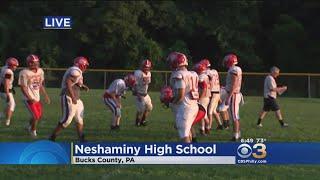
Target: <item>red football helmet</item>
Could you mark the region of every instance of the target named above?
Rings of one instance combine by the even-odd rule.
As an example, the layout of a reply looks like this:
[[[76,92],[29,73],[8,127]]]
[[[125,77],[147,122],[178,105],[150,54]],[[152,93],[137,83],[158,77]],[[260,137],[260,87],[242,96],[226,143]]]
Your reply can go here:
[[[16,67],[19,66],[19,63],[17,59],[13,57],[11,57],[6,60],[6,65],[10,68]]]
[[[169,86],[165,86],[161,88],[160,93],[160,101],[165,104],[168,105],[173,99],[173,91],[171,87]]]
[[[196,74],[200,74],[206,71],[206,69],[207,69],[205,64],[200,62],[196,64],[195,64],[193,68],[194,71],[198,73]]]
[[[169,63],[171,68],[174,69],[181,66],[186,66],[188,65],[188,61],[186,56],[182,53],[178,52],[172,52],[168,55],[167,60],[168,64]]]
[[[37,69],[39,65],[40,61],[39,57],[37,55],[31,54],[26,58],[26,59],[28,67],[31,69]]]
[[[181,53],[177,53],[176,59],[174,61],[174,65],[175,63],[176,67],[184,66],[188,66],[188,60],[186,56],[184,55],[186,54]]]
[[[133,73],[131,73],[127,74],[124,78],[124,80],[127,86],[129,87],[133,87],[136,83],[136,79]]]
[[[84,57],[80,56],[78,58],[77,56],[74,60],[74,65],[78,67],[80,67],[78,68],[82,71],[85,71],[89,65],[88,59]]]
[[[152,66],[152,62],[148,59],[146,59],[142,61],[141,66],[144,71],[146,71],[150,70]]]
[[[175,60],[177,56],[178,52],[171,52],[168,56],[166,60],[168,64],[169,64],[171,69],[173,69],[177,68],[175,64],[174,63]]]
[[[198,63],[201,63],[205,65],[207,69],[208,68],[211,66],[211,65],[210,61],[207,59],[203,59]]]
[[[238,60],[236,55],[232,54],[229,54],[225,56],[223,60],[223,64],[228,68],[229,68],[234,65],[238,63]]]

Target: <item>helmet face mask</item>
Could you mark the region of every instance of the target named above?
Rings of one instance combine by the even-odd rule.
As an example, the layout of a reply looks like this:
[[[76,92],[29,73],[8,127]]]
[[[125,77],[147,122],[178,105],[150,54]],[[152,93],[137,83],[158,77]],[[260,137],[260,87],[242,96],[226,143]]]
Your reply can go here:
[[[136,79],[134,75],[132,74],[134,73],[131,73],[127,74],[124,78],[124,82],[125,80],[126,86],[127,86],[131,88],[135,86],[136,84]]]
[[[210,68],[211,66],[211,64],[209,60],[207,59],[203,59],[199,62],[203,64],[204,64],[206,68]]]
[[[40,66],[40,61],[39,57],[33,54],[32,54],[28,56],[26,60],[27,62],[28,68],[32,70],[37,70]]]
[[[74,59],[74,65],[78,67],[82,72],[86,71],[87,67],[89,66],[89,62],[88,62],[87,58],[81,56]]]
[[[207,69],[205,64],[200,62],[196,64],[195,64],[193,68],[194,71],[198,74],[200,74],[206,71],[206,69]]]
[[[229,68],[233,66],[234,65],[238,64],[238,60],[236,55],[232,54],[229,54],[225,56],[223,60],[223,66],[226,66],[224,67]]]
[[[7,67],[14,71],[16,70],[19,65],[19,63],[17,59],[12,57],[11,57],[7,59],[6,62],[6,66],[9,66]]]
[[[142,71],[146,73],[150,71],[152,67],[152,62],[148,59],[144,60],[143,60],[141,64],[141,67]]]

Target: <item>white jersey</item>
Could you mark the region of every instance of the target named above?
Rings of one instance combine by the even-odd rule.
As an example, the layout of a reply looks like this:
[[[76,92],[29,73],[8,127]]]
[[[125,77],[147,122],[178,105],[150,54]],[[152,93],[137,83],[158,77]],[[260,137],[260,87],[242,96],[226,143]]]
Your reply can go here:
[[[120,79],[115,79],[117,80],[114,80],[106,91],[106,92],[110,94],[114,93],[117,96],[122,96],[124,95],[127,88],[124,80]]]
[[[271,97],[276,99],[277,98],[277,94],[276,91],[272,91],[271,89],[277,88],[277,85],[275,79],[270,75],[269,75],[265,78],[264,85],[264,97],[267,98],[270,96]]]
[[[71,66],[73,67],[68,68],[63,77],[61,85],[62,90],[62,94],[64,94],[68,91],[66,91],[67,87],[67,79],[70,78],[71,78],[72,82],[72,87],[74,91],[75,95],[76,98],[79,99],[80,93],[80,87],[83,83],[83,78],[81,69],[76,66]]]
[[[197,103],[197,99],[193,98],[195,97],[198,98],[198,87],[197,89],[198,81],[198,76],[195,72],[186,70],[179,70],[172,73],[173,87],[174,91],[176,91],[181,88],[185,89],[185,95],[181,104],[185,106],[187,106],[192,105]]]
[[[210,86],[210,82],[209,77],[207,73],[201,73],[199,76],[199,83],[205,83],[206,85],[206,95],[205,93],[204,97],[207,98],[211,97],[211,93],[210,88],[211,90]],[[200,88],[199,89],[200,91],[204,91],[204,89]]]
[[[147,74],[146,74],[141,70],[136,70],[134,73],[134,75],[136,79],[137,83],[134,88],[134,92],[135,90],[138,94],[145,95],[147,94],[149,84],[151,83],[151,72],[147,72]]]
[[[211,79],[210,82],[210,88],[211,92],[220,92],[220,83],[219,76],[218,72],[214,69],[208,69],[206,72]]]
[[[9,89],[12,89],[13,85],[14,78],[14,74],[12,70],[9,68],[7,67],[9,66],[4,66],[1,68],[0,79],[1,86],[4,86],[4,83],[5,79],[9,79]]]
[[[44,72],[40,67],[39,69],[38,67],[37,72],[33,72],[33,71],[29,69],[25,69],[20,72],[19,75],[18,85],[23,86],[27,87],[27,91],[28,93],[31,97],[32,98],[37,101],[40,101],[40,87],[42,86],[44,79]],[[25,98],[23,99],[28,100],[26,96],[23,97]]]
[[[234,93],[240,93],[242,80],[242,71],[240,67],[236,66],[233,66],[229,68],[226,79],[226,86],[225,88],[227,92],[230,92],[231,90],[232,84],[231,79],[234,74],[236,76],[236,80],[234,85],[233,85],[235,89]]]

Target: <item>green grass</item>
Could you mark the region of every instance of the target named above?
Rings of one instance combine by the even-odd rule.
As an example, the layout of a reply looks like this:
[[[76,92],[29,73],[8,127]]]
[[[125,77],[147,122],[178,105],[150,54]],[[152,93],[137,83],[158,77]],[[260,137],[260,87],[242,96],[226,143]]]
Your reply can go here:
[[[0,175],[1,179],[16,175],[20,179],[31,177],[46,178],[44,177],[53,178],[57,176],[61,178],[69,178],[73,177],[82,179],[87,176],[91,178],[114,179],[145,179],[169,177],[169,179],[226,179],[253,179],[258,176],[264,179],[316,179],[320,174],[320,166],[300,166],[295,165],[287,166],[212,166],[204,165],[200,166],[182,165],[172,165],[118,166],[113,165],[108,166],[14,166],[2,165],[0,168]],[[88,93],[82,93],[82,97],[85,107],[85,117],[84,119],[86,136],[88,141],[136,142],[174,142],[178,141],[178,136],[176,131],[173,127],[174,121],[170,109],[165,109],[160,105],[157,93],[151,93],[154,105],[154,109],[149,119],[150,124],[145,127],[134,127],[135,113],[135,105],[134,100],[130,93],[127,94],[127,99],[123,100],[123,106],[121,128],[120,132],[110,133],[109,128],[111,120],[111,113],[104,105],[102,99],[103,90],[92,90]],[[245,105],[241,107],[240,115],[241,117],[241,130],[243,138],[252,138],[261,137],[265,138],[269,141],[315,142],[320,141],[320,132],[318,128],[319,107],[320,99],[288,98],[280,98],[279,103],[285,119],[289,123],[290,127],[285,129],[281,129],[273,113],[268,114],[263,123],[264,127],[258,130],[255,125],[257,120],[258,114],[262,106],[262,97],[245,97]],[[33,141],[25,129],[29,119],[29,115],[21,100],[21,95],[19,92],[15,97],[17,105],[12,122],[11,127],[5,127],[1,121],[0,132],[0,142],[18,142]],[[46,139],[53,130],[61,116],[61,112],[58,89],[49,89],[48,91],[52,99],[52,104],[48,105],[44,105],[44,116],[38,127],[38,139]],[[208,142],[227,141],[231,138],[232,130],[216,131],[214,130],[210,136],[206,137],[199,137],[199,142]],[[73,123],[58,136],[57,141],[77,141],[77,135],[75,130],[74,123]]]

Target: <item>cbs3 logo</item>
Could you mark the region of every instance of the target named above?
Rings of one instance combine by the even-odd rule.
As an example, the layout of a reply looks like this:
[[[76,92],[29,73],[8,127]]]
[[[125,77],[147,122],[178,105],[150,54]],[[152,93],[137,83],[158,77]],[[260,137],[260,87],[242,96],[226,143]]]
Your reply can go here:
[[[242,144],[238,146],[237,151],[238,156],[242,158],[247,158],[251,156],[251,154],[254,158],[258,159],[262,159],[266,157],[267,156],[266,145],[261,143],[257,143],[258,144],[254,144],[252,147],[248,144]]]

